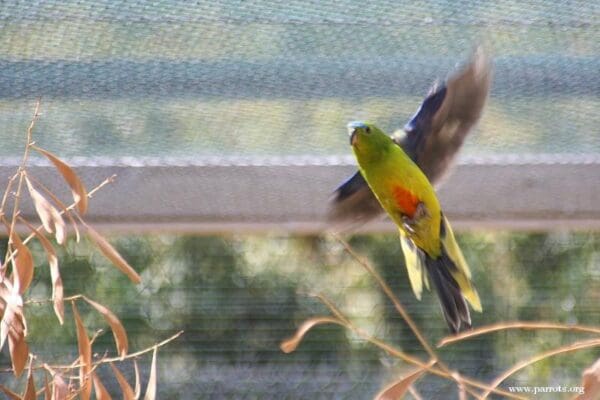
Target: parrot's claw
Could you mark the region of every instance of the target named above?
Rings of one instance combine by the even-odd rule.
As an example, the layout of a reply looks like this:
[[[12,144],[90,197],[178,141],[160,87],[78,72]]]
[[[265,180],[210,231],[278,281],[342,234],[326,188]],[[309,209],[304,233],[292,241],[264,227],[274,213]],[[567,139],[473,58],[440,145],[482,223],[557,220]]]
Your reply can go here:
[[[416,232],[415,228],[418,222],[423,218],[427,217],[429,214],[423,202],[419,202],[414,213],[412,217],[406,215],[402,215],[403,226],[407,233],[414,235]]]
[[[411,235],[414,235],[415,233],[415,229],[413,228],[414,224],[414,220],[413,220],[409,217],[405,215],[403,216],[402,217],[404,230]]]

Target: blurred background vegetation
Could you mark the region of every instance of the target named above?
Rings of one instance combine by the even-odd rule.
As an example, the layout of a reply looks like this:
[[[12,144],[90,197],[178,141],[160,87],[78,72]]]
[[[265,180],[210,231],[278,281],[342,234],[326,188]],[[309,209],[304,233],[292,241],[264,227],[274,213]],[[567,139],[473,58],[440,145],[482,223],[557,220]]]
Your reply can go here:
[[[129,333],[132,350],[141,349],[183,328],[184,336],[159,351],[159,387],[162,398],[369,398],[386,382],[406,371],[407,365],[380,352],[339,327],[327,325],[313,329],[296,352],[285,356],[278,348],[281,340],[291,335],[301,321],[315,315],[328,315],[328,311],[308,293],[324,293],[361,327],[410,353],[425,356],[414,337],[368,274],[329,236],[241,236],[213,237],[156,235],[119,237],[114,243],[144,277],[141,287],[135,287],[88,244],[70,244],[60,257],[66,295],[82,292],[110,307],[123,321]],[[521,320],[600,325],[600,235],[596,233],[568,233],[534,234],[478,231],[460,234],[459,241],[471,266],[483,301],[484,313],[473,315],[476,326],[502,321]],[[521,359],[570,342],[581,336],[553,331],[516,331],[487,335],[439,350],[441,357],[467,375],[490,379]],[[370,258],[433,344],[448,333],[435,296],[427,292],[419,303],[410,290],[396,235],[352,236],[350,245]],[[64,327],[59,326],[49,304],[26,306],[33,352],[55,356],[58,363],[77,356],[75,330],[69,317]],[[510,383],[536,386],[579,385],[581,371],[598,357],[598,351],[584,351],[542,361],[512,378]],[[50,277],[41,248],[34,255],[40,262],[31,298],[50,298]],[[425,398],[435,398],[455,392],[454,384],[429,376],[416,385]],[[113,336],[108,332],[99,337],[95,352],[113,351]],[[89,329],[106,328],[100,316],[90,312],[85,321]],[[11,382],[11,374],[0,374],[1,383]],[[116,386],[107,367],[105,381]],[[141,369],[147,374],[148,358]],[[131,367],[122,368],[132,377]]]

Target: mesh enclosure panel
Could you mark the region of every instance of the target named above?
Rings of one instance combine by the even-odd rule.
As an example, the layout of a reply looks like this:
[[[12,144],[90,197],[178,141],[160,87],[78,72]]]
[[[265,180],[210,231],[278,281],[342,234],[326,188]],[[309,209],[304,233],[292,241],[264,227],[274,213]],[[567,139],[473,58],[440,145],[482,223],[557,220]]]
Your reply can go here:
[[[239,235],[224,237],[175,237],[166,235],[142,237],[131,235],[111,240],[143,276],[143,284],[135,286],[85,243],[58,256],[66,294],[81,292],[110,308],[127,327],[131,351],[142,349],[183,329],[184,335],[158,351],[158,377],[159,399],[369,399],[386,383],[407,373],[411,367],[335,325],[322,325],[311,330],[294,353],[284,355],[278,347],[305,318],[330,314],[326,307],[307,293],[323,293],[361,329],[412,355],[428,359],[414,336],[374,281],[333,238],[309,236],[304,237]],[[484,313],[473,313],[475,327],[503,321],[552,321],[593,326],[600,324],[598,297],[600,290],[600,235],[596,233],[513,234],[504,232],[481,232],[459,236],[460,243],[473,269],[473,279],[482,297]],[[476,338],[435,350],[444,361],[465,375],[489,382],[516,362],[583,337],[572,332],[548,330],[511,330]],[[421,302],[414,297],[401,258],[397,234],[358,236],[351,239],[351,245],[370,260],[391,287],[430,343],[435,343],[448,333],[434,294],[425,290]],[[58,324],[49,304],[26,304],[31,350],[42,360],[68,365],[77,355],[75,330],[68,307],[64,327]],[[511,378],[505,385],[578,387],[582,370],[598,358],[598,349],[590,349],[539,362]],[[455,383],[426,375],[416,385],[424,400],[458,400]],[[94,353],[112,355],[115,351],[114,341],[103,319],[79,303],[89,333],[105,329],[94,343]],[[31,291],[32,298],[48,298],[51,292],[49,268],[41,264]],[[0,383],[22,388],[6,369],[11,362],[4,352],[0,356]],[[118,385],[106,365],[97,370],[116,398],[119,394]],[[143,382],[147,382],[150,359],[150,353],[139,359]],[[118,363],[130,382],[134,381],[131,362]],[[34,256],[44,258],[41,247],[36,246]],[[556,394],[552,399],[572,398]]]
[[[347,120],[369,118],[389,131],[402,127],[435,79],[445,77],[457,63],[465,60],[475,43],[484,43],[495,58],[495,79],[491,99],[477,134],[468,143],[466,154],[507,152],[586,153],[600,151],[598,139],[600,78],[599,26],[600,8],[597,2],[546,1],[454,2],[445,1],[377,2],[366,5],[357,0],[331,3],[214,1],[192,3],[175,1],[133,2],[105,1],[40,1],[3,3],[0,11],[0,121],[3,127],[2,156],[13,155],[21,146],[21,138],[32,109],[32,99],[42,95],[44,116],[38,126],[38,140],[67,156],[197,157],[215,155],[323,155],[347,153],[344,127]]]

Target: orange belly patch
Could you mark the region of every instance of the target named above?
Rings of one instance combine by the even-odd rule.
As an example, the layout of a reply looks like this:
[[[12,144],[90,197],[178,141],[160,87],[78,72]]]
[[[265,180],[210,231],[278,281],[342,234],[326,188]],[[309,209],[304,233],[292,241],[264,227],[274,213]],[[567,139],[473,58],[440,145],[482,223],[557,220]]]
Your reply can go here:
[[[420,201],[413,193],[406,189],[400,186],[394,186],[392,190],[395,202],[401,212],[411,218],[413,217],[416,211],[418,205]]]

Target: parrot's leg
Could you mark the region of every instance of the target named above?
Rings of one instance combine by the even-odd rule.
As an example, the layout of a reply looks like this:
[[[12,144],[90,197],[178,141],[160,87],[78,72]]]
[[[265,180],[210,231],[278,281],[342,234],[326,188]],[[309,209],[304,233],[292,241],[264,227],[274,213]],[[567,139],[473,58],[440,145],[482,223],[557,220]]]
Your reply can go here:
[[[414,213],[412,218],[405,214],[402,215],[402,219],[405,230],[411,234],[415,234],[415,228],[419,221],[423,218],[428,216],[429,214],[423,202],[419,202]]]

